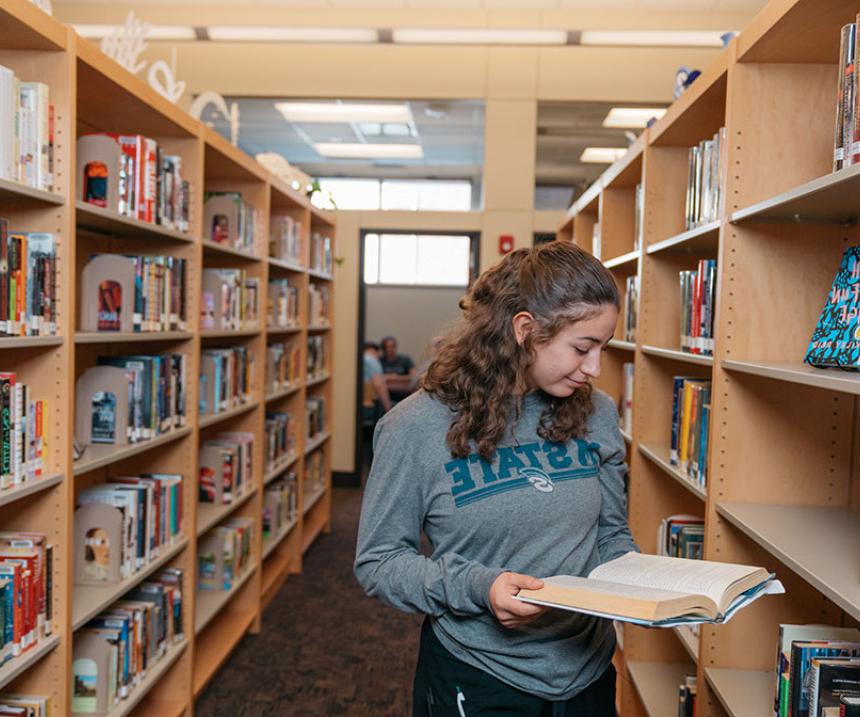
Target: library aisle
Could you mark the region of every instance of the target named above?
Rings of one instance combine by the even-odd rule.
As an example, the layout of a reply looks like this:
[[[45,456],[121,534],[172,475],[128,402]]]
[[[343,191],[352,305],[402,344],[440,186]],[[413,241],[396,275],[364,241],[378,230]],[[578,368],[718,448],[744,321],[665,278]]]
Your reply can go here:
[[[304,557],[302,574],[291,578],[274,598],[262,616],[267,629],[258,635],[246,635],[196,703],[196,713],[210,717],[274,717],[280,715],[300,714],[306,717],[326,717],[330,715],[372,715],[376,717],[399,717],[407,715],[422,616],[382,608],[377,601],[366,596],[353,577],[352,564],[362,493],[353,489],[334,489],[332,500],[332,533],[321,537]]]

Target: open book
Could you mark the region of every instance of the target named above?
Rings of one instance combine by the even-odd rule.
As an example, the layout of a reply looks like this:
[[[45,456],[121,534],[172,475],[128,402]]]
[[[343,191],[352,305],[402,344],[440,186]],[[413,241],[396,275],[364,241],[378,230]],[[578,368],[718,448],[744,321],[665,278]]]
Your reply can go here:
[[[658,627],[670,627],[681,624],[725,622],[739,609],[765,594],[784,593],[784,586],[763,568],[735,564],[630,553],[591,570],[587,578],[563,575],[544,578],[544,587],[538,590],[521,590],[516,597],[523,601],[630,622]]]

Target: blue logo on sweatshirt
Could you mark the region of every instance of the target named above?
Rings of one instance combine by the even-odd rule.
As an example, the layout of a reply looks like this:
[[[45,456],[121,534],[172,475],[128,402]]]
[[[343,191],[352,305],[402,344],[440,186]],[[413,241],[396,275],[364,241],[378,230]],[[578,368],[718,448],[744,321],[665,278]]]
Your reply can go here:
[[[499,446],[491,463],[477,454],[448,462],[444,467],[451,482],[451,492],[457,508],[492,496],[518,489],[529,488],[545,493],[553,492],[557,484],[562,481],[597,477],[599,464],[598,444],[576,439],[570,447],[575,448],[576,456],[571,455],[566,444],[548,441],[536,442],[514,446]]]

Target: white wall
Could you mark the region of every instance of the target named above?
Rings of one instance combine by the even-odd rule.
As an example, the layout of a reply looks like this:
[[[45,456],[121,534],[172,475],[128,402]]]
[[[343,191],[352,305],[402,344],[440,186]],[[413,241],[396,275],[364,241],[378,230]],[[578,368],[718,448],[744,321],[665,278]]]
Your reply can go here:
[[[460,316],[458,303],[466,288],[397,287],[369,286],[367,290],[365,334],[368,340],[379,341],[383,336],[392,335],[398,339],[398,351],[409,355],[418,367],[429,343]]]

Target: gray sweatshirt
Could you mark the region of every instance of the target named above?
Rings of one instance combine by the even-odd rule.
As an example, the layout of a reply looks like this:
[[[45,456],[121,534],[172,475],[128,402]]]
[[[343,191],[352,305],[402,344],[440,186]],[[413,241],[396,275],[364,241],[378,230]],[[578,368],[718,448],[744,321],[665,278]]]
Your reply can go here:
[[[583,576],[598,565],[636,549],[627,522],[623,480],[626,473],[624,441],[619,431],[616,407],[604,393],[593,392],[594,408],[585,437],[562,443],[547,442],[536,434],[545,399],[538,392],[526,396],[521,418],[512,426],[490,463],[474,453],[463,459],[453,458],[445,440],[454,415],[448,407],[421,390],[399,404],[379,421],[374,438],[374,460],[364,493],[354,573],[368,594],[402,610],[430,614],[435,635],[455,657],[521,690],[548,700],[568,700],[600,676],[609,664],[616,644],[611,621],[552,608],[528,626],[510,630],[499,623],[489,609],[488,590],[500,572],[511,571],[542,577],[558,574]],[[423,530],[434,549],[430,558],[420,553],[420,537]]]

